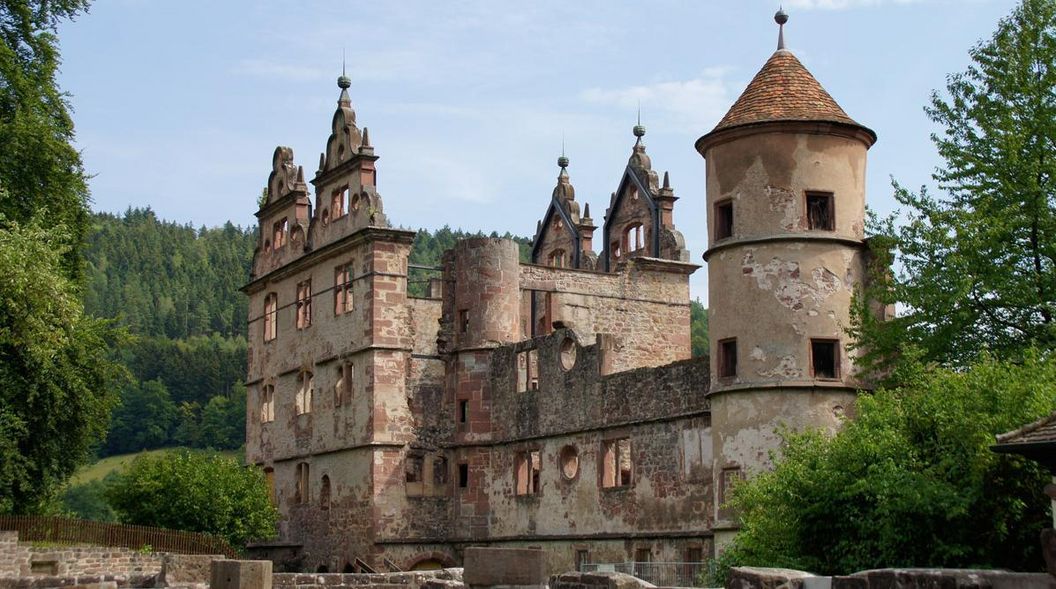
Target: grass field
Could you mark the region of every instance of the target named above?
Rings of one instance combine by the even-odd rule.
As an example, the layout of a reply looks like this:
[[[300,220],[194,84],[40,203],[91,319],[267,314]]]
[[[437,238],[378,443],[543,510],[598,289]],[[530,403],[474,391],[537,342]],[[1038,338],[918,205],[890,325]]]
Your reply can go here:
[[[134,459],[140,456],[160,454],[173,449],[172,447],[152,450],[147,450],[136,453],[106,457],[79,469],[70,480],[70,485],[76,485],[102,479],[112,472],[124,470]],[[225,451],[220,454],[237,459],[241,459],[241,453],[237,451]]]

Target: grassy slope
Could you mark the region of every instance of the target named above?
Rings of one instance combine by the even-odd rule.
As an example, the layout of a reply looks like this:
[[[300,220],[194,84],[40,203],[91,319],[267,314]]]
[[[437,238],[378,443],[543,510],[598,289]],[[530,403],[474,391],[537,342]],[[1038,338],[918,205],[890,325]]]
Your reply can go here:
[[[136,453],[112,456],[97,461],[91,464],[81,467],[70,480],[70,485],[76,485],[102,479],[112,472],[124,470],[135,459],[140,456],[160,454],[170,450],[173,448],[163,448],[152,450],[147,450]],[[223,451],[223,455],[236,458],[241,458],[241,451]]]

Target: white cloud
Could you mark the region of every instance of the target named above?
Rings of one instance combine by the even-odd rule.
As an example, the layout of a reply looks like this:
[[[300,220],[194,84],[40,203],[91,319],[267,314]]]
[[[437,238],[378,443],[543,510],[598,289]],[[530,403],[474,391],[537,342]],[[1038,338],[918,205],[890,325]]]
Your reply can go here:
[[[613,105],[633,110],[640,103],[644,114],[643,121],[649,124],[670,127],[672,131],[683,130],[694,133],[714,125],[725,113],[735,99],[731,91],[731,84],[725,78],[728,68],[711,68],[703,72],[701,76],[689,80],[660,82],[648,85],[641,85],[620,89],[606,89],[594,88],[583,91],[580,95],[583,100],[594,104]]]

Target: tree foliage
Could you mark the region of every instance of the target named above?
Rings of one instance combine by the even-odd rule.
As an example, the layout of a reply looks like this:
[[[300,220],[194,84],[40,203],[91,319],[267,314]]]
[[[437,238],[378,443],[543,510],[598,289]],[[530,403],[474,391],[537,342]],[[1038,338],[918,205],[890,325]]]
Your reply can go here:
[[[1042,529],[1049,526],[1048,499],[1043,490],[1050,477],[1041,466],[1018,456],[991,452],[994,436],[1049,414],[1056,406],[1056,359],[1028,352],[1020,365],[983,358],[962,373],[906,359],[899,369],[898,379],[904,385],[859,398],[858,416],[831,439],[817,430],[785,435],[785,445],[773,471],[760,473],[734,490],[731,504],[741,513],[742,529],[722,559],[727,564],[789,567],[824,574],[843,574],[880,567],[996,567],[1036,571],[1043,565],[1037,539]]]
[[[234,546],[241,547],[249,540],[268,538],[274,535],[278,515],[271,503],[262,471],[254,467],[243,467],[236,460],[212,453],[179,450],[138,458],[108,485],[105,497],[124,523],[210,533],[223,537]]]
[[[79,153],[71,146],[74,130],[65,96],[57,86],[56,75],[60,61],[55,30],[60,19],[71,19],[87,8],[86,0],[4,0],[0,5],[0,144],[0,185],[8,191],[0,194],[0,212],[8,221],[25,225],[37,218],[46,219],[48,224],[63,225],[66,233],[54,237],[64,245],[63,270],[68,276],[79,277],[81,245],[87,230],[88,194],[86,179]]]
[[[900,227],[894,217],[872,225],[879,251],[895,253],[902,270],[868,294],[889,303],[900,303],[905,309],[894,321],[878,322],[860,305],[854,334],[866,352],[864,363],[871,368],[886,368],[909,343],[923,349],[927,358],[957,366],[971,362],[982,350],[1011,359],[1032,346],[1051,348],[1056,341],[1056,108],[1056,0],[1023,0],[1009,17],[1001,20],[993,37],[971,49],[972,64],[967,71],[949,76],[945,94],[934,93],[926,113],[942,130],[931,137],[946,164],[933,175],[943,195],[937,197],[925,189],[915,193],[896,185],[895,197],[907,212]]]
[[[698,299],[690,302],[691,322],[691,344],[693,357],[699,357],[708,355],[709,351],[708,328],[708,308],[707,310]]]
[[[256,238],[255,229],[244,229],[228,223],[221,227],[208,229],[162,221],[149,209],[129,209],[121,216],[102,214],[93,215],[86,256],[88,288],[85,297],[86,308],[94,315],[114,319],[137,335],[178,339],[217,334],[225,336],[245,336],[248,299],[238,290],[247,282]]]
[[[34,224],[26,226],[0,218],[6,229],[0,232],[0,382],[5,383],[0,389],[0,512],[28,513],[41,508],[52,494],[87,457],[90,449],[104,435],[115,396],[110,390],[120,371],[106,358],[106,350],[115,343],[106,322],[87,316],[83,311],[76,286],[64,270],[64,260],[69,251],[64,225],[46,229]]]

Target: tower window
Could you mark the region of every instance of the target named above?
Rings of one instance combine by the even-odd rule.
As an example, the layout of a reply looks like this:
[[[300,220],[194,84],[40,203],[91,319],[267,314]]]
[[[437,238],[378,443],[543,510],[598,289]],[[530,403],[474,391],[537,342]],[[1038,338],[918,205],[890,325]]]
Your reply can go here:
[[[459,488],[464,489],[468,488],[469,484],[469,465],[465,463],[459,463],[458,466],[458,484]]]
[[[811,365],[813,377],[817,379],[839,379],[839,363],[838,358],[839,344],[837,340],[821,339],[811,339]]]
[[[469,329],[469,320],[468,309],[463,309],[459,311],[459,331],[462,333],[468,333]]]
[[[719,342],[718,365],[719,378],[732,378],[737,376],[737,347],[736,338],[730,338]]]
[[[458,416],[459,430],[463,431],[467,430],[469,409],[469,400],[463,399],[458,401]]]
[[[715,239],[720,240],[732,237],[734,226],[734,213],[732,200],[725,200],[715,204],[714,208],[715,216]]]
[[[613,259],[619,259],[621,256],[621,247],[619,241],[613,241],[610,245],[611,254]]]
[[[831,231],[835,230],[835,226],[834,195],[831,193],[809,192],[806,194],[807,212],[807,224],[809,230],[822,230]]]
[[[263,324],[264,330],[263,338],[265,342],[274,340],[277,336],[277,293],[270,293],[265,296]]]

